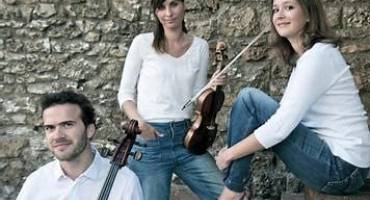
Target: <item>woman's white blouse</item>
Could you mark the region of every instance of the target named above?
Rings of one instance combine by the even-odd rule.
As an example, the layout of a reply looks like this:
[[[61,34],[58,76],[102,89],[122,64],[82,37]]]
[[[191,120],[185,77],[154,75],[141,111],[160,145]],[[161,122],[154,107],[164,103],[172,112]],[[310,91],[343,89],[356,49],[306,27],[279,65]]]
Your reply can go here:
[[[145,33],[137,36],[132,43],[125,61],[118,96],[119,105],[122,108],[123,103],[128,100],[136,102],[137,108],[140,115],[146,122],[160,122],[179,121],[185,119],[191,118],[193,113],[192,105],[183,111],[181,109],[186,102],[194,95],[206,84],[209,55],[208,43],[204,40],[194,36],[191,46],[181,57],[174,57],[168,54],[164,53],[163,54],[156,52],[152,46],[154,36],[153,33]]]
[[[286,138],[300,122],[312,129],[327,143],[333,154],[356,166],[365,168],[370,166],[370,136],[367,121],[367,114],[361,101],[359,95],[349,68],[339,50],[331,45],[322,43],[317,43],[300,57],[295,68],[292,73],[280,104],[280,106],[274,115],[263,125],[254,131],[257,139],[266,149],[280,142]]]

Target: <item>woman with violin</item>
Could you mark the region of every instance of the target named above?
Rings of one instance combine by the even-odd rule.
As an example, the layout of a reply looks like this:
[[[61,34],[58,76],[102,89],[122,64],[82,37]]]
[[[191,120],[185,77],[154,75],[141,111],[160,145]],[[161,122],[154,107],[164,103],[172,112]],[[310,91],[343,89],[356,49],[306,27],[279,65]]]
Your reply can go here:
[[[347,194],[355,192],[361,188],[368,174],[370,163],[370,137],[366,113],[362,104],[348,65],[341,54],[337,46],[337,41],[331,32],[320,0],[271,0],[272,16],[271,44],[277,58],[281,58],[287,64],[296,63],[294,67],[281,101],[278,103],[260,90],[250,88],[242,89],[231,110],[228,138],[228,148],[221,150],[216,158],[217,163],[220,169],[226,169],[225,187],[219,199],[223,200],[242,199],[244,188],[251,176],[250,167],[252,157],[255,152],[264,149],[270,149],[284,162],[289,170],[307,186],[320,192],[334,194]]]
[[[128,163],[130,168],[136,173],[140,180],[146,200],[165,200],[170,198],[170,187],[173,173],[180,177],[201,200],[217,199],[223,188],[222,175],[218,169],[212,156],[208,153],[197,155],[190,153],[184,146],[183,140],[190,124],[190,119],[194,113],[191,106],[184,110],[180,110],[185,102],[206,84],[209,54],[208,45],[205,40],[191,35],[187,32],[184,21],[185,7],[184,0],[152,0],[152,4],[156,23],[155,32],[141,34],[135,37],[130,47],[124,66],[118,97],[121,109],[129,118],[137,120],[141,134],[137,136],[133,150],[141,152],[143,157],[139,160],[130,159]],[[212,86],[224,84],[225,76],[213,81]]]

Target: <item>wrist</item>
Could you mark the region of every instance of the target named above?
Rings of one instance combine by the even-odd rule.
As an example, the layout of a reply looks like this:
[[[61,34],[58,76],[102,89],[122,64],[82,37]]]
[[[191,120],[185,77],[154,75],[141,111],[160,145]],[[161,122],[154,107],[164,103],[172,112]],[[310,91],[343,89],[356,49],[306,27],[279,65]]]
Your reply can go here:
[[[225,152],[225,158],[227,162],[232,162],[234,160],[234,156],[233,153],[232,148],[228,148]]]
[[[134,119],[138,121],[138,125],[140,129],[143,129],[146,125],[145,121],[137,119]]]

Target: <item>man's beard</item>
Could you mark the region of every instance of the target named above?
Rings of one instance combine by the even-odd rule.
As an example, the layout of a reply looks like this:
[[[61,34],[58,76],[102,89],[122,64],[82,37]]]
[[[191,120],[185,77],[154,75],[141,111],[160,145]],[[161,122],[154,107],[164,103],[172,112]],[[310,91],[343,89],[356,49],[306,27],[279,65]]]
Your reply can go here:
[[[63,153],[59,154],[55,153],[55,151],[52,152],[55,157],[60,161],[71,161],[75,159],[86,149],[88,142],[87,134],[85,131],[85,134],[83,134],[78,142],[79,143],[74,144],[72,152],[68,153]]]

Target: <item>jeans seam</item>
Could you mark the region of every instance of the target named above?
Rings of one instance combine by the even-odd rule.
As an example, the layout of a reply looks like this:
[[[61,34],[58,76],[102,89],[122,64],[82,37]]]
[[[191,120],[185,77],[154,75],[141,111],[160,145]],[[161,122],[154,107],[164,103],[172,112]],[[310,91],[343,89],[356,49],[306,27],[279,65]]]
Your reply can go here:
[[[291,145],[300,150],[300,152],[304,152],[299,146],[297,143],[292,141],[287,138],[285,141],[290,143]],[[323,144],[327,145],[325,141],[321,141],[322,143],[321,142],[320,152],[322,151],[325,146]],[[318,160],[318,157],[316,157],[310,154],[304,154],[306,155],[313,159]],[[330,168],[333,166],[329,163],[325,162],[325,165],[328,165],[326,166]],[[334,157],[333,154],[332,157]]]
[[[256,113],[256,112],[251,110],[249,105],[247,104],[250,103],[251,103],[252,108],[255,108],[256,107],[253,97],[252,99],[252,95],[250,94],[251,92],[246,93],[248,94],[247,97],[251,100],[245,100],[245,98],[241,98],[244,100],[242,102],[244,106],[248,111],[253,118],[256,122],[259,122],[257,118]],[[259,125],[261,123],[258,123],[258,124]]]

